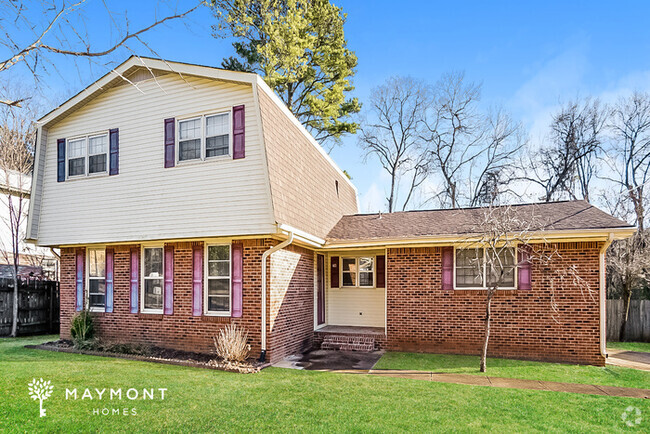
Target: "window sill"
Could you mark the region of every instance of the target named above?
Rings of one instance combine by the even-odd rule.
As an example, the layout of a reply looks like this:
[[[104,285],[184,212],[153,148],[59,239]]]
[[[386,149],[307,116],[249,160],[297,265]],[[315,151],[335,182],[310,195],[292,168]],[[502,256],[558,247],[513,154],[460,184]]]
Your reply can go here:
[[[81,175],[70,177],[66,177],[66,178],[65,182],[82,180],[87,179],[93,179],[109,177],[110,176],[108,172],[104,172],[100,173],[87,175]]]
[[[232,154],[227,154],[227,155],[208,157],[201,159],[184,160],[184,161],[177,160],[175,166],[178,167],[191,166],[209,162],[214,161],[228,160],[232,160]]]
[[[207,315],[205,314],[200,317],[201,321],[201,322],[216,323],[224,323],[228,324],[232,321],[230,316],[225,316]]]

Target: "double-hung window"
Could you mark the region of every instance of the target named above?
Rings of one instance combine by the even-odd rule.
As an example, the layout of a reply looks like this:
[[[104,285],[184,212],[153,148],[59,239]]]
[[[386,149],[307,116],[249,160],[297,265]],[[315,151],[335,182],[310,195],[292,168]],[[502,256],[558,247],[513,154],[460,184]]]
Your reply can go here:
[[[225,315],[230,314],[231,306],[231,246],[227,244],[223,245],[208,245],[207,250],[207,270],[206,277],[207,289],[205,293],[206,314]]]
[[[106,270],[106,262],[105,249],[88,249],[87,253],[88,257],[88,301],[90,310],[104,310],[106,301],[106,278],[105,274]]]
[[[455,252],[455,286],[458,288],[463,288],[486,289],[498,282],[500,288],[515,288],[515,272],[516,268],[515,255],[515,248],[509,248],[499,249],[498,253],[488,249],[480,248],[457,248]]]
[[[164,271],[164,254],[163,247],[145,247],[143,250],[143,297],[142,310],[145,312],[162,313],[163,305]]]
[[[374,287],[374,267],[375,257],[342,257],[342,287]]]
[[[66,156],[67,162],[67,176],[70,178],[88,175],[107,173],[108,157],[108,133],[97,134],[74,138],[68,140]]]
[[[197,160],[202,160],[213,157],[225,156],[230,154],[231,138],[231,127],[230,112],[216,114],[206,115],[189,119],[178,120],[178,162]]]
[[[194,118],[196,119],[191,119],[179,121],[179,155],[178,157],[179,161],[184,161],[197,159],[201,159],[201,138],[202,134],[201,129],[201,118]]]

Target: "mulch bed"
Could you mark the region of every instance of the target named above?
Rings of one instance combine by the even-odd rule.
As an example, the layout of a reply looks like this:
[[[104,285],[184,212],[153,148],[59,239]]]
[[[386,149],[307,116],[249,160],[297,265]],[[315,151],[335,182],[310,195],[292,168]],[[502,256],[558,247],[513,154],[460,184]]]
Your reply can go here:
[[[238,373],[255,373],[269,366],[271,363],[261,363],[255,359],[250,359],[243,363],[233,363],[215,359],[214,355],[202,353],[189,352],[157,347],[146,347],[146,354],[132,354],[116,352],[95,350],[83,350],[74,348],[72,341],[66,340],[60,340],[43,343],[39,345],[26,345],[25,348],[36,349],[59,352],[71,353],[105,357],[110,357],[131,360],[152,362],[190,367],[219,370]]]

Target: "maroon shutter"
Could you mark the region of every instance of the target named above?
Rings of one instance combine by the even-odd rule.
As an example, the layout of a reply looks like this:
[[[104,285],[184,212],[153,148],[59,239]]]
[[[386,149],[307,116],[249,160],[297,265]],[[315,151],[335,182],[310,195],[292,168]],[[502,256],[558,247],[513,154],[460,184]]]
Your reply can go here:
[[[532,290],[531,281],[531,265],[529,259],[529,252],[527,248],[523,247],[518,248],[518,262],[517,266],[518,278],[518,290]]]
[[[339,256],[334,256],[330,258],[331,265],[330,263],[330,288],[340,288],[339,277]]]
[[[81,311],[84,307],[83,301],[84,261],[84,250],[79,248],[76,252],[76,311]]]
[[[174,257],[174,248],[171,246],[165,246],[164,249],[164,315],[173,315],[173,283],[174,263],[173,265]]]
[[[193,316],[202,316],[202,302],[203,294],[202,290],[203,258],[203,246],[199,244],[193,246],[193,252],[192,256],[193,260],[193,292],[192,290],[193,298]]]
[[[175,118],[164,119],[164,159],[165,157],[164,167],[166,168],[175,166]]]
[[[376,257],[376,288],[385,288],[386,283],[385,282],[385,255],[381,255]]]
[[[241,159],[245,157],[245,108],[244,104],[239,106],[233,107],[232,111],[233,113],[233,159]]]
[[[57,139],[57,182],[64,182],[66,175],[66,156],[65,158],[66,150],[66,139]]]
[[[105,312],[112,313],[113,311],[113,303],[114,281],[114,249],[106,249],[106,268],[105,272],[106,280],[105,284],[106,292],[105,308]]]
[[[109,175],[117,175],[119,172],[119,128],[109,130],[110,154],[109,162],[110,164]]]
[[[231,317],[242,317],[243,293],[243,245],[240,243],[233,243],[231,247],[232,251],[232,312]]]
[[[139,280],[139,248],[132,248],[130,254],[130,313],[137,313],[138,311]]]
[[[442,247],[442,290],[453,290],[453,263],[454,247]]]
[[[317,257],[317,318],[317,324],[320,325],[325,323],[325,266],[324,255],[318,254]]]

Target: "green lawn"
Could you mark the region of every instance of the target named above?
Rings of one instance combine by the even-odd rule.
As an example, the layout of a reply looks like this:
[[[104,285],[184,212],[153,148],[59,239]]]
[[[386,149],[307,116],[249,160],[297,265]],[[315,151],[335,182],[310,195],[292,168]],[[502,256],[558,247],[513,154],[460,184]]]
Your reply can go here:
[[[271,368],[256,374],[242,375],[202,369],[26,349],[23,344],[45,341],[53,337],[0,339],[0,432],[85,432],[89,431],[120,432],[164,431],[168,432],[245,431],[321,432],[450,431],[561,431],[580,432],[631,431],[622,422],[621,415],[629,405],[642,410],[643,421],[635,430],[650,431],[650,403],[645,400],[536,391],[503,389],[436,383],[413,380],[290,370]],[[149,401],[65,400],[65,388],[112,388],[168,388],[165,401]],[[27,384],[32,378],[52,380],[55,392],[44,404],[48,417],[38,418],[38,403],[28,398]],[[101,416],[92,414],[94,408],[136,408],[137,416]]]
[[[602,367],[537,362],[489,358],[487,362],[487,376],[538,380],[641,388],[650,388],[650,372],[612,366]],[[375,366],[375,369],[393,369],[416,370],[440,372],[485,375],[479,372],[479,356],[469,356],[409,353],[390,352],[385,354]]]
[[[646,352],[650,353],[650,343],[638,342],[608,342],[607,347],[611,349],[616,349],[621,350],[641,352]]]

